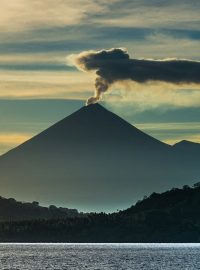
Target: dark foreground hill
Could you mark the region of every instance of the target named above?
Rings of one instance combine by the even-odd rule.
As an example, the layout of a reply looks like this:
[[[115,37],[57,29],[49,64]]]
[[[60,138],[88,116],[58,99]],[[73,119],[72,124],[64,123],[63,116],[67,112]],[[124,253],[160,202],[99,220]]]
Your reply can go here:
[[[70,209],[61,207],[57,207],[53,205],[51,205],[48,207],[40,206],[38,202],[34,201],[32,203],[28,202],[24,202],[16,201],[15,199],[11,198],[7,199],[2,197],[0,197],[0,222],[5,221],[9,221],[9,222],[13,221],[32,220],[37,220],[41,219],[45,220],[63,218],[77,217],[82,216],[76,209]]]
[[[175,188],[162,194],[154,193],[140,201],[133,206],[126,210],[111,214],[102,213],[98,214],[93,213],[81,218],[75,218],[33,221],[13,222],[0,223],[0,241],[3,242],[89,242],[200,242],[200,184],[196,184],[194,188],[185,186],[181,189]]]
[[[45,205],[51,203],[59,205],[64,204],[72,208],[76,208],[82,211],[115,211],[119,208],[127,208],[133,201],[135,202],[143,195],[154,191],[159,192],[170,188],[174,185],[181,186],[186,183],[190,184],[200,177],[200,168],[199,164],[200,152],[198,143],[190,147],[183,145],[173,147],[163,143],[137,129],[115,114],[107,110],[99,104],[86,106],[60,121],[36,136],[0,157],[0,188],[2,196],[11,197],[25,201],[38,200]]]

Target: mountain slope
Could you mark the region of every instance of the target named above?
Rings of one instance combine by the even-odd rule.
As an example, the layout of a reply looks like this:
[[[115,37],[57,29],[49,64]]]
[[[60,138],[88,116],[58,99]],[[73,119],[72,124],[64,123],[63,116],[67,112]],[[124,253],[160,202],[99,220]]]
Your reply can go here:
[[[3,195],[28,200],[37,200],[43,203],[65,204],[69,207],[80,209],[84,211],[97,210],[113,210],[126,207],[133,201],[138,200],[143,194],[166,189],[172,186],[175,180],[177,185],[200,176],[199,169],[187,166],[188,162],[184,155],[174,148],[155,139],[139,130],[98,104],[94,104],[83,108],[62,120],[46,130],[19,146],[0,157],[0,188]],[[187,167],[187,171],[182,170]]]
[[[197,156],[200,160],[200,144],[198,143],[193,142],[185,140],[183,140],[179,142],[174,145],[173,147],[178,150],[182,152],[183,153],[187,154],[191,156]]]

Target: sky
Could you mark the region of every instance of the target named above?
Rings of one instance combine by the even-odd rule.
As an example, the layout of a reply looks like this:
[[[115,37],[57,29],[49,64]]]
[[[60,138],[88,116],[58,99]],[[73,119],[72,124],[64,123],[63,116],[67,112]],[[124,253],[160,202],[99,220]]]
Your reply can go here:
[[[85,104],[85,100],[93,94],[95,76],[94,72],[83,72],[70,65],[67,61],[68,56],[88,50],[98,50],[114,48],[126,48],[131,58],[144,59],[151,59],[176,58],[200,61],[200,0],[112,0],[108,1],[102,0],[56,0],[1,0],[0,35],[0,155],[75,111]],[[102,104],[147,133],[165,142],[172,144],[184,139],[200,142],[200,85],[175,85],[163,83],[151,83],[136,85],[129,81],[121,83],[114,84],[111,88],[103,97]]]

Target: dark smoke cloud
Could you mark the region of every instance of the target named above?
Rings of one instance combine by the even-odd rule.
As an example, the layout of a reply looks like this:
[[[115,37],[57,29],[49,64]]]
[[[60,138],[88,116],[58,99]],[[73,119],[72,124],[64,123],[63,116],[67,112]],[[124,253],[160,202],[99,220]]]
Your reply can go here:
[[[84,71],[96,71],[97,77],[95,83],[95,95],[87,100],[87,104],[95,103],[100,100],[103,93],[107,91],[110,85],[118,81],[131,80],[140,83],[144,83],[150,81],[160,81],[177,84],[189,84],[191,83],[200,84],[200,62],[196,61],[188,60],[171,59],[155,60],[135,59],[131,59],[126,49],[118,48],[114,48],[109,50],[93,51],[86,51],[72,57],[74,63],[76,67]]]

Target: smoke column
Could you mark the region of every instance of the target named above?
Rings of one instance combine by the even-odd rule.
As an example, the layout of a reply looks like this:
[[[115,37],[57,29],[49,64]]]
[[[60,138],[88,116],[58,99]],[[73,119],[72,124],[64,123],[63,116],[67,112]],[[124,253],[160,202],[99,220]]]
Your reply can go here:
[[[126,49],[120,48],[113,48],[108,50],[92,51],[85,51],[78,54],[70,55],[67,59],[71,64],[75,65],[78,69],[86,72],[91,71],[96,71],[95,90],[94,96],[90,97],[87,101],[88,105],[99,101],[104,93],[105,93],[112,84],[118,81],[131,80],[140,83],[144,83],[150,81],[160,81],[177,84],[200,84],[200,62],[191,60],[181,59],[146,60],[144,59],[131,59]]]

